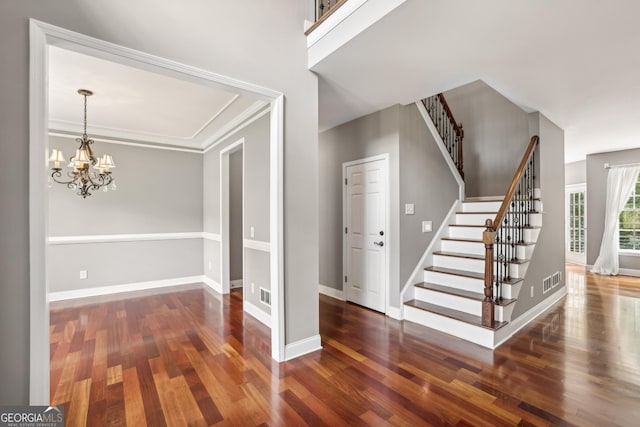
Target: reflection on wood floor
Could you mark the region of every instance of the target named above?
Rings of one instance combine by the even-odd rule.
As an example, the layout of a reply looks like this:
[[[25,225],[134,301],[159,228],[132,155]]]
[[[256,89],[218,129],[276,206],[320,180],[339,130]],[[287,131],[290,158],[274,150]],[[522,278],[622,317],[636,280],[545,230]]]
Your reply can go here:
[[[127,425],[131,426],[194,425],[282,426],[297,425],[488,425],[637,425],[640,414],[640,278],[595,276],[576,266],[567,266],[567,297],[494,352],[409,322],[399,322],[357,306],[320,296],[322,350],[281,365],[271,361],[269,330],[248,315],[243,315],[241,292],[220,296],[194,286],[114,298],[51,304],[51,394],[53,404],[64,404],[67,425]]]

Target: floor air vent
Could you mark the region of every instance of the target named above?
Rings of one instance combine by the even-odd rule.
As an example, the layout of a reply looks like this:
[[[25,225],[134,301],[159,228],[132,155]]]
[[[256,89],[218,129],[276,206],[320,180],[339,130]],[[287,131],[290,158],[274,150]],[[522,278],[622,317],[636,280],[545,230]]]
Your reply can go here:
[[[269,306],[271,305],[271,295],[270,291],[261,287],[260,290],[260,301],[265,304]]]

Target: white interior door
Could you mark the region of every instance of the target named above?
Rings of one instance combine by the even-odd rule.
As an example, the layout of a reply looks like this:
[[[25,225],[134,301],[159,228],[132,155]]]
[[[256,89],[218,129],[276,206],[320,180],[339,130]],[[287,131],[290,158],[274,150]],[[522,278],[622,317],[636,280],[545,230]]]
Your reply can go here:
[[[584,265],[586,264],[586,186],[583,184],[566,186],[566,261]]]
[[[387,192],[387,159],[383,159],[347,165],[345,175],[346,179],[345,216],[345,280],[344,287],[347,300],[381,312],[385,312],[387,277],[387,239],[386,220]]]

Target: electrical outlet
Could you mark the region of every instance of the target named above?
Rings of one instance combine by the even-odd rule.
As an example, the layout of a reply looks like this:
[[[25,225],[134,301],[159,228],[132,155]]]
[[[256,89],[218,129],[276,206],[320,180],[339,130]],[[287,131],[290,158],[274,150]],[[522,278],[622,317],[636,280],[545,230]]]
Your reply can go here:
[[[530,289],[530,295],[532,299],[534,296],[534,288],[532,285]]]
[[[255,285],[252,281],[251,286],[251,291],[253,295],[255,292]]]
[[[80,270],[79,274],[79,278],[82,279],[86,279],[88,278],[88,274],[87,270]]]
[[[255,230],[253,226],[251,226],[250,229],[250,237],[253,238],[255,237]]]
[[[433,231],[432,230],[432,221],[422,221],[422,232],[424,233]]]

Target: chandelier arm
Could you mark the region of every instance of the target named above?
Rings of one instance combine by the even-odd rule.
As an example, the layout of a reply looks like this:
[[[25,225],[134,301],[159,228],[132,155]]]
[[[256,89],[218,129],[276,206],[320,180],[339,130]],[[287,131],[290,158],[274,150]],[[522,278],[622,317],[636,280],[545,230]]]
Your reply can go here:
[[[74,175],[70,181],[62,181],[57,178],[63,177],[62,176],[62,174],[60,170],[54,170],[51,175],[51,177],[56,183],[63,184],[68,186],[72,184],[75,184],[78,179],[78,177],[75,173]]]

